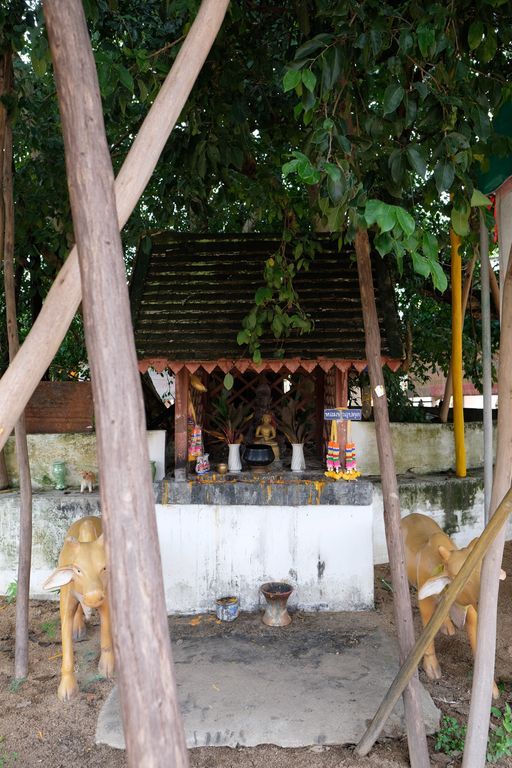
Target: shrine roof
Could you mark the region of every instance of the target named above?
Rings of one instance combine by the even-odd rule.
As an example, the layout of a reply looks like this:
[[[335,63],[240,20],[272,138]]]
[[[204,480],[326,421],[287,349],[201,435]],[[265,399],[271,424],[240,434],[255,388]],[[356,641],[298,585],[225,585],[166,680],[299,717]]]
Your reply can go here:
[[[265,261],[279,250],[282,241],[278,237],[259,234],[183,234],[160,232],[143,237],[136,257],[130,287],[130,296],[138,360],[161,367],[166,363],[234,361],[250,357],[247,350],[237,344],[237,335],[242,327],[242,320],[253,306],[256,289],[264,285],[263,272]],[[336,240],[320,235],[321,251],[317,252],[309,270],[299,272],[293,282],[303,308],[314,320],[312,332],[279,340],[261,337],[263,361],[293,360],[312,363],[333,361],[344,367],[355,364],[360,371],[365,365],[365,339],[357,270],[354,254],[349,251],[339,251]],[[385,360],[400,361],[403,357],[398,318],[390,277],[380,256],[373,255],[373,270],[375,291],[382,343],[382,355]]]

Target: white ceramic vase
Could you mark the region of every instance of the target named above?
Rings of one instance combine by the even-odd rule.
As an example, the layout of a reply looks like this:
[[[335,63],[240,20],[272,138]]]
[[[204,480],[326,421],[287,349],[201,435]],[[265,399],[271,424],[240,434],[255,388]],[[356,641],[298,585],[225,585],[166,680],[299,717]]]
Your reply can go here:
[[[240,455],[240,446],[239,442],[234,444],[229,444],[228,467],[229,472],[241,472],[242,466]]]
[[[292,449],[291,468],[292,471],[298,471],[296,472],[304,471],[306,467],[304,455],[304,443],[299,443],[291,444]]]

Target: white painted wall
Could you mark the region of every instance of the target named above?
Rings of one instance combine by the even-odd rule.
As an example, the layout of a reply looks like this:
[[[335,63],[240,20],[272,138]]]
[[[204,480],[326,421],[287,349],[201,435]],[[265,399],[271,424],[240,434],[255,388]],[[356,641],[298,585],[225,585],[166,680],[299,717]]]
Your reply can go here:
[[[266,581],[285,580],[296,588],[288,603],[302,610],[363,610],[373,606],[372,506],[337,506],[325,505],[292,507],[258,506],[156,505],[162,557],[167,608],[169,612],[200,612],[213,610],[217,598],[228,595],[239,596],[242,610],[253,610],[265,602],[258,589]]]
[[[264,600],[258,590],[265,581],[287,580],[295,589],[288,605],[305,610],[361,610],[373,607],[372,506],[333,506],[329,505],[290,507],[262,506],[156,505],[167,609],[169,613],[195,613],[215,610],[215,599],[228,595],[239,596],[242,610],[255,610]],[[69,495],[54,493],[34,495],[34,539],[31,597],[48,598],[41,586],[56,564],[60,547],[70,524],[85,514],[97,514],[99,510],[98,493]],[[14,493],[2,498],[0,505],[0,594],[4,594],[9,583],[16,578],[19,510],[19,495]]]
[[[391,423],[391,436],[397,474],[402,475],[409,473],[424,474],[455,470],[455,454],[453,430],[453,424],[417,424]],[[380,476],[379,462],[375,432],[375,424],[371,422],[352,422],[352,438],[355,443],[358,469],[364,476]],[[483,427],[481,423],[467,423],[465,427],[466,461],[468,470],[483,467]]]

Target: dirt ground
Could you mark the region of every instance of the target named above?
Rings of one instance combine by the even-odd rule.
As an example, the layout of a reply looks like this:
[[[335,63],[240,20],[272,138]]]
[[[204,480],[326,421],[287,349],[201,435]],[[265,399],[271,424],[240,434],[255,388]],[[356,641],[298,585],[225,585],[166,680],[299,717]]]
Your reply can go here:
[[[125,768],[126,753],[94,744],[94,735],[98,713],[113,684],[97,676],[98,626],[93,618],[86,641],[76,645],[76,654],[80,693],[72,702],[63,704],[56,699],[60,662],[60,633],[57,602],[32,602],[30,614],[30,671],[28,679],[16,688],[12,682],[14,651],[14,630],[15,608],[0,597],[0,768],[33,768],[38,765],[48,768]],[[380,768],[409,765],[405,739],[377,743],[367,758],[356,758],[351,747],[315,747],[299,749],[284,749],[269,745],[252,748],[200,748],[189,751],[191,768],[336,768],[341,767]],[[468,714],[472,671],[471,653],[465,633],[458,632],[454,639],[439,635],[436,643],[444,677],[433,684],[420,672],[422,681],[443,713],[465,722]],[[500,601],[496,673],[502,692],[498,707],[512,700],[512,541],[506,545],[503,567],[510,576],[500,586]],[[376,612],[357,615],[358,627],[367,620],[369,628],[377,623],[385,630],[393,634],[392,594],[389,589],[389,571],[387,566],[378,566],[375,573]],[[175,643],[189,634],[227,633],[231,625],[217,623],[211,616],[189,617],[169,618],[171,635]],[[354,615],[346,614],[295,614],[290,630],[295,626],[348,630]],[[428,741],[433,766],[456,766],[460,764],[460,756],[449,757],[434,750],[434,737]],[[236,619],[251,633],[258,632],[261,625],[257,615],[245,614]],[[512,758],[502,758],[498,765],[512,767]],[[413,594],[415,620],[419,629],[416,598]]]

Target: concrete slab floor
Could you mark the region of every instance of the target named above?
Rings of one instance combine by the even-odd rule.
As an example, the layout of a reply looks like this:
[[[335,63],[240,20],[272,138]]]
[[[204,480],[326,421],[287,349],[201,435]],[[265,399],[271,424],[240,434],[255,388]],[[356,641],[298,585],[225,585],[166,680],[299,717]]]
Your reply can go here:
[[[232,632],[234,622],[224,634],[211,636],[181,637],[172,644],[178,689],[188,746],[253,746],[269,743],[284,747],[299,747],[318,744],[342,744],[357,743],[393,680],[398,668],[395,642],[379,628],[357,627],[357,621],[351,621],[350,631],[340,631],[327,621],[326,627],[304,628],[295,625],[290,633],[283,629],[269,629],[259,634]],[[117,686],[101,709],[96,732],[96,743],[122,749],[124,745]],[[426,690],[422,689],[422,702],[427,732],[431,733],[438,729],[440,714]],[[404,733],[403,707],[400,700],[382,735],[396,738]]]

